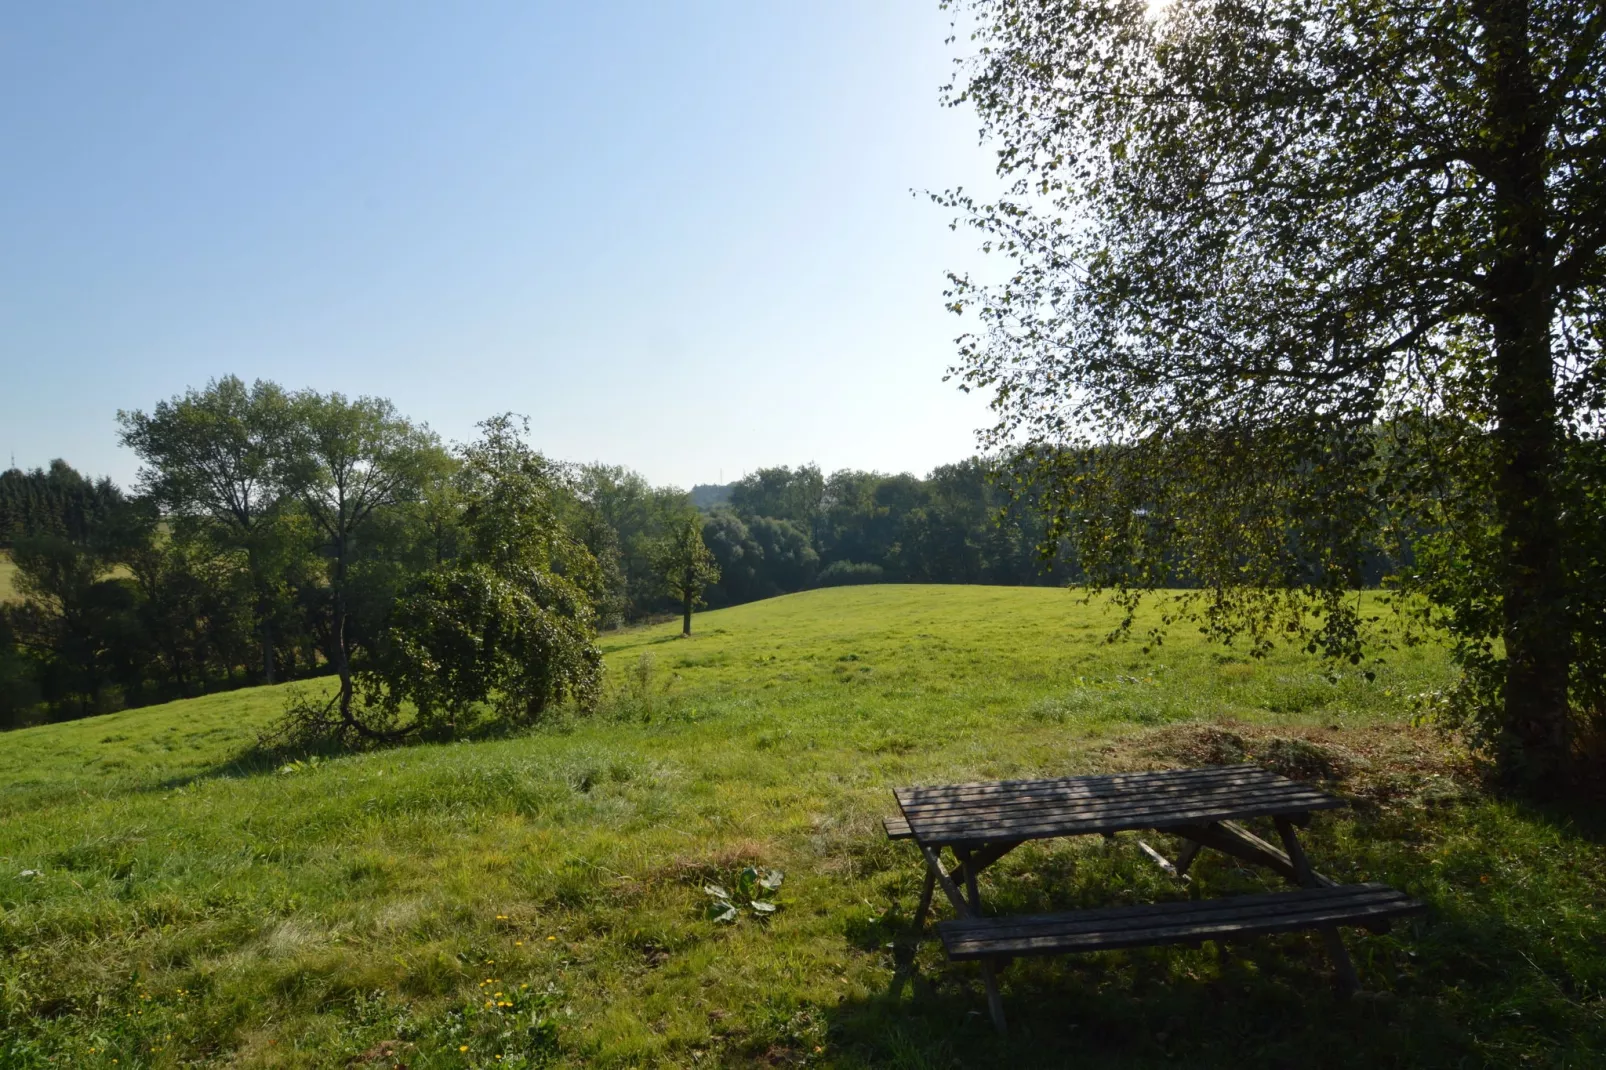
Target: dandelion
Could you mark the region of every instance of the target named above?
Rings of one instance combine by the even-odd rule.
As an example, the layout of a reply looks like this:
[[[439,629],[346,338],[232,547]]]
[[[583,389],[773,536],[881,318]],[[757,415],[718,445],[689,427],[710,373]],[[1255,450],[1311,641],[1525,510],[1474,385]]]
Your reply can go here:
[[[460,1045],[459,1050],[460,1052],[464,1052],[468,1051],[468,1045]]]
[[[547,938],[548,941],[556,941],[557,937],[554,935],[549,935]]]
[[[520,941],[515,941],[515,946],[523,946],[523,941],[519,940]]]

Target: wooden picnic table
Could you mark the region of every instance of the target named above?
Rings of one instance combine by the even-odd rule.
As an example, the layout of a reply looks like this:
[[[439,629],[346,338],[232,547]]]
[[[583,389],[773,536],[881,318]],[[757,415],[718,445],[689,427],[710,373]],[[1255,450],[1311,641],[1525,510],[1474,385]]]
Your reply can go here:
[[[1296,832],[1314,812],[1345,806],[1343,799],[1252,765],[904,788],[894,791],[903,816],[886,822],[888,837],[913,839],[925,858],[926,873],[914,925],[921,930],[938,887],[959,916],[936,927],[950,958],[980,960],[991,1014],[1000,1033],[1007,1028],[995,974],[1015,956],[1225,939],[1314,927],[1322,934],[1343,993],[1353,992],[1359,981],[1335,926],[1341,923],[1383,928],[1392,917],[1421,910],[1423,905],[1382,884],[1342,885],[1312,870]],[[1172,875],[1182,878],[1205,846],[1250,863],[1265,866],[1299,887],[1301,891],[1002,918],[983,917],[977,874],[1029,840],[1092,834],[1113,835],[1128,830],[1157,830],[1181,836],[1185,844],[1175,862],[1140,840],[1141,848]],[[1282,846],[1276,847],[1237,823],[1248,818],[1273,818]],[[947,869],[940,855],[951,850],[958,865]]]

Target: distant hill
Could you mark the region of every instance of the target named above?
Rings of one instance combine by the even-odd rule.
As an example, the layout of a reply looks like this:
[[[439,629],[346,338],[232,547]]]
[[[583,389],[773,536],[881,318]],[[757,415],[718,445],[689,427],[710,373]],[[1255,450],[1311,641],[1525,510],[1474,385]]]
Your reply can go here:
[[[730,502],[734,484],[700,484],[693,486],[690,492],[691,501],[698,509],[707,510]]]

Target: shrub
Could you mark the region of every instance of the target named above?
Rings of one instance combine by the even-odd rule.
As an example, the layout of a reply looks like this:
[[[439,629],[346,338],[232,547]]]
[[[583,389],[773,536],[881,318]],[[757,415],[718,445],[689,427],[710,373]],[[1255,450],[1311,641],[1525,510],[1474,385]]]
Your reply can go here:
[[[844,585],[881,583],[885,572],[879,564],[844,561],[838,561],[831,564],[821,571],[818,577],[818,586],[825,587]]]

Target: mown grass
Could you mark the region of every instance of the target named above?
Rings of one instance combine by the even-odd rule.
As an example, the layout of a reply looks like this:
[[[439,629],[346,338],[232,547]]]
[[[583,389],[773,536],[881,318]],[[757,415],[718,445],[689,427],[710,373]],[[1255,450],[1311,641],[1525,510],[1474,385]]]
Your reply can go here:
[[[1369,681],[1287,654],[1256,663],[1179,635],[1153,655],[1103,641],[1110,618],[1061,590],[873,586],[812,592],[698,616],[698,637],[679,641],[677,623],[607,638],[612,696],[604,713],[507,738],[405,748],[276,766],[241,758],[284,701],[284,688],[245,691],[0,735],[0,1067],[813,1065],[931,1067],[990,1065],[1595,1065],[1606,1042],[1604,1014],[1606,851],[1593,816],[1544,811],[1482,795],[1427,733],[1406,726],[1409,696],[1445,680],[1442,652],[1404,651]],[[1305,839],[1318,865],[1339,878],[1389,880],[1429,902],[1426,920],[1350,941],[1369,994],[1346,1004],[1333,996],[1319,942],[1301,933],[1216,952],[1160,949],[1015,964],[1003,982],[1013,1035],[1000,1043],[987,1021],[977,973],[908,938],[921,869],[909,844],[887,844],[878,827],[896,784],[1176,765],[1243,754],[1348,791],[1357,806],[1317,820]],[[1018,851],[984,878],[984,893],[1004,910],[1187,896],[1126,841],[1045,844]],[[703,888],[753,863],[785,871],[778,915],[722,926],[706,918]],[[1267,885],[1208,853],[1195,869],[1197,895]]]

